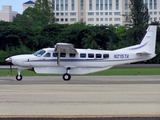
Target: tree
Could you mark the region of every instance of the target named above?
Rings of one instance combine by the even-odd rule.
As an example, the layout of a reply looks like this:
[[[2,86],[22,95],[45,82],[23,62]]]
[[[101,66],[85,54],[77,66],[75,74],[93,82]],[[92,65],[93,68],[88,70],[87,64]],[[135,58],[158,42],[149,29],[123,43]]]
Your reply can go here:
[[[36,0],[35,9],[36,9],[42,12],[45,16],[44,21],[45,19],[47,23],[48,22],[47,24],[52,24],[56,21],[55,20],[54,14],[52,8],[52,3],[48,0]]]
[[[130,11],[131,11],[129,15],[132,21],[132,25],[138,27],[136,26],[143,25],[147,25],[149,21],[150,16],[149,15],[147,6],[143,3],[143,0],[130,0],[131,4],[129,5]]]
[[[22,15],[18,14],[14,21],[16,23],[23,26],[27,26],[35,29],[36,30],[43,27],[44,26],[45,26],[49,24],[53,24],[55,21],[54,12],[53,14],[51,3],[47,0],[37,0],[37,1],[34,8],[32,8],[30,7],[25,10]]]

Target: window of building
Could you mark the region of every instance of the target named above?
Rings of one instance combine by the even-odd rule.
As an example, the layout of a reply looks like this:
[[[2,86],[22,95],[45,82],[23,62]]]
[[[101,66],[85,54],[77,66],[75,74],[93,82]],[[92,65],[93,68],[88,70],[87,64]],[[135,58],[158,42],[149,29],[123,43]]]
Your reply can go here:
[[[112,15],[112,12],[109,12],[109,15]]]
[[[103,18],[100,18],[100,21],[103,21]]]
[[[59,13],[56,13],[56,16],[59,16]]]
[[[154,21],[157,21],[157,17],[154,17]]]
[[[65,13],[61,13],[61,16],[65,15],[63,14]]]
[[[55,11],[55,0],[52,0],[52,10]]]
[[[65,13],[65,16],[68,16],[68,13]]]
[[[65,11],[68,11],[68,0],[65,0]]]
[[[99,12],[96,12],[96,15],[99,15]]]
[[[154,12],[154,15],[157,15],[157,12]]]
[[[103,12],[100,12],[100,15],[103,15]]]
[[[59,18],[56,18],[56,22],[60,21],[59,20]]]
[[[100,0],[100,10],[103,10],[103,0]]]
[[[109,21],[112,21],[112,18],[109,18]]]
[[[128,0],[125,0],[125,10],[128,10],[129,6]]]
[[[65,22],[68,22],[68,18],[65,18]]]
[[[151,16],[152,14],[152,12],[148,12],[150,13]]]
[[[114,18],[114,21],[120,21],[120,18]]]
[[[94,12],[88,12],[89,17],[90,16],[93,16],[94,14]]]
[[[61,18],[61,22],[65,21],[63,20],[65,19]]]
[[[56,0],[56,11],[59,11],[59,0]]]
[[[75,0],[71,0],[71,10],[74,11],[75,9]]]
[[[81,0],[80,3],[80,10],[84,10],[84,0]]]
[[[120,12],[114,12],[114,15],[120,15]]]
[[[116,10],[119,10],[119,0],[116,0]]]
[[[105,15],[108,15],[108,12],[105,12]]]
[[[105,18],[105,21],[108,21],[108,18]]]
[[[145,0],[145,4],[147,7],[148,9],[148,0]]]
[[[76,16],[76,12],[72,12],[71,11],[70,16]]]
[[[89,10],[92,10],[92,0],[89,0]]]
[[[120,26],[120,24],[116,24],[113,26],[118,27]]]
[[[92,21],[93,23],[94,19],[95,18],[88,18],[88,21]]]
[[[150,0],[149,5],[149,9],[152,10],[152,0]]]
[[[96,10],[99,10],[99,0],[96,0]]]
[[[154,0],[154,10],[158,9],[157,8],[157,0]]]
[[[64,9],[64,7],[63,0],[59,1],[62,3],[60,3],[61,7],[61,11],[65,10]]]
[[[76,22],[76,18],[70,18],[71,23],[72,22]]]
[[[108,0],[105,0],[105,10],[108,10]]]
[[[112,10],[112,0],[109,0],[109,10]]]
[[[96,18],[96,21],[99,21],[99,18]]]

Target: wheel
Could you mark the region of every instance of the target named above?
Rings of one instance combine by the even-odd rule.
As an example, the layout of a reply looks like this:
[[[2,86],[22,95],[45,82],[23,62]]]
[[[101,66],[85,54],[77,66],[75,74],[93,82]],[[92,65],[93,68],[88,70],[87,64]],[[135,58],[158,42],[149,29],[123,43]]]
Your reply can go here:
[[[17,81],[21,81],[23,77],[21,76],[23,75],[17,75],[16,78]]]
[[[71,75],[67,73],[66,72],[63,76],[63,80],[68,81],[71,79]]]

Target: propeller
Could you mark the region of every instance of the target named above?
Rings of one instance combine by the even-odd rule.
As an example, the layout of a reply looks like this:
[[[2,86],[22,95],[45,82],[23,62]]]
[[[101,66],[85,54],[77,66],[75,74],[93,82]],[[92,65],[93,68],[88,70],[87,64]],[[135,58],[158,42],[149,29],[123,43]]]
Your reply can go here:
[[[9,47],[8,52],[9,57],[5,60],[10,63],[9,64],[10,68],[9,66],[10,71],[10,75],[12,75],[12,62],[11,55],[11,51]]]

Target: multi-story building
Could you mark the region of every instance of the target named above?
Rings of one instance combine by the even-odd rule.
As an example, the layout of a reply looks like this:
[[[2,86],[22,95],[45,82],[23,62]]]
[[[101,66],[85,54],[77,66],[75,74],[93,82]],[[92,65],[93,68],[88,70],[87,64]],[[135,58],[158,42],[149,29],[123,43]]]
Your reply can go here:
[[[130,1],[131,0],[48,0],[53,3],[52,4],[53,11],[55,14],[56,22],[61,24],[65,24],[67,23],[71,24],[79,21],[86,22],[87,25],[109,25],[111,24],[117,26],[122,25],[129,24],[130,21],[127,21],[130,19],[125,19],[127,18],[122,15],[128,15],[130,11],[129,7]],[[160,0],[143,0],[147,7],[148,7],[150,16],[150,21],[160,21]],[[4,6],[2,10],[1,12],[0,10],[0,20],[10,21],[14,21],[13,20],[16,15],[18,13],[11,10],[11,6]],[[36,0],[32,0],[32,1],[25,2],[23,5],[23,10],[24,10],[29,7],[34,7]]]
[[[1,21],[13,22],[14,19],[18,13],[14,11],[12,11],[12,6],[2,6],[2,10],[0,12],[0,21],[3,20]]]
[[[54,14],[55,12],[56,22],[58,23],[62,23],[60,24],[67,23],[72,23],[80,21],[85,22],[86,22],[87,25],[109,25],[111,24],[117,26],[121,25],[128,24],[128,20],[127,22],[126,19],[123,15],[127,15],[129,12],[130,11],[129,6],[130,0],[52,0],[53,8]],[[150,21],[155,21],[153,20],[159,21],[160,19],[160,0],[144,0],[144,2],[147,6],[149,10],[150,17]]]

